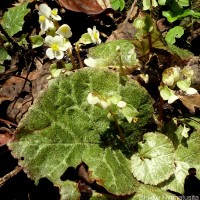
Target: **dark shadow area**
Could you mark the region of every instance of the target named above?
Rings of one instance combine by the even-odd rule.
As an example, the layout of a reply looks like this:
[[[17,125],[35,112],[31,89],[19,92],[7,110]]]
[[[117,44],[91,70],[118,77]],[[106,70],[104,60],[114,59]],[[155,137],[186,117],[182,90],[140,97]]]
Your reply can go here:
[[[199,200],[200,196],[200,181],[196,176],[196,169],[194,168],[190,168],[188,171],[189,175],[186,176],[184,184],[184,195],[187,196],[194,196],[198,197]]]

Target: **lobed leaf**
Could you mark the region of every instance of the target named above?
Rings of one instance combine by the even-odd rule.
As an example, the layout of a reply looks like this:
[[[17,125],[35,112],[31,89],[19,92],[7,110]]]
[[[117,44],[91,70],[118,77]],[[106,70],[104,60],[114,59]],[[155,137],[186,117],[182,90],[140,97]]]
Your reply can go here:
[[[180,144],[179,145],[175,152],[175,162],[176,166],[174,174],[172,177],[161,185],[163,189],[167,190],[167,189],[183,194],[184,192],[184,182],[185,178],[188,174],[188,169],[193,167],[197,169],[197,176],[200,177],[200,167],[199,163],[200,157],[199,150],[200,152],[200,133],[198,130],[197,132],[193,132],[190,137],[186,144],[183,145],[182,143]]]
[[[90,67],[113,67],[118,68],[123,66],[132,67],[138,64],[138,61],[136,57],[135,47],[134,46],[130,41],[126,40],[118,40],[110,42],[104,44],[100,44],[99,46],[91,48],[89,51],[88,57],[85,61],[86,64]]]
[[[132,173],[137,179],[137,180],[141,181],[146,184],[155,185],[162,182],[167,179],[173,174],[174,164],[174,153],[173,155],[174,148],[172,142],[165,135],[158,133],[147,133],[143,135],[143,142],[139,142],[138,145],[138,153],[132,155],[131,160]]]
[[[2,25],[5,30],[8,34],[10,36],[12,36],[22,30],[22,29],[24,22],[24,18],[28,13],[31,10],[27,8],[28,3],[24,3],[19,6],[16,6],[8,9],[8,11],[4,13],[3,17],[3,21]]]
[[[136,81],[132,80],[123,81],[118,73],[106,70],[86,68],[75,72],[68,77],[61,77],[55,80],[32,107],[21,122],[17,130],[16,139],[8,145],[15,157],[19,159],[19,165],[23,166],[28,175],[37,182],[40,178],[45,177],[61,188],[61,192],[62,199],[75,199],[67,194],[66,184],[69,183],[77,195],[76,187],[69,181],[63,182],[59,179],[68,167],[75,167],[84,161],[92,172],[92,178],[96,179],[107,190],[112,193],[119,195],[132,194],[137,188],[137,182],[131,174],[130,165],[130,161],[123,152],[123,145],[117,139],[117,131],[112,122],[108,120],[106,111],[97,106],[90,105],[87,101],[88,94],[94,91],[105,95],[114,94],[118,94],[128,103],[133,106],[139,111],[138,122],[129,124],[126,120],[122,121],[120,125],[124,131],[125,136],[130,136],[132,140],[137,141],[138,137],[136,130],[141,134],[141,129],[152,115],[153,111],[151,98],[147,93]],[[108,141],[112,138],[111,142]]]

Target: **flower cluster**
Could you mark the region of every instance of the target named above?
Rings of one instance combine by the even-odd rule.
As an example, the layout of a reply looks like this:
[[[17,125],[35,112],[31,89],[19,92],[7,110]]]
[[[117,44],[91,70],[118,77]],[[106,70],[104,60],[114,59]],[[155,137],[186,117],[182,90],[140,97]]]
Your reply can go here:
[[[122,98],[120,95],[116,94],[106,97],[95,92],[91,92],[93,93],[89,93],[87,97],[87,102],[91,105],[98,105],[104,109],[108,110],[108,114],[107,117],[110,118],[114,116],[112,115],[117,115],[122,114],[127,120],[130,124],[132,121],[136,122],[137,120],[136,116],[139,114],[136,108],[135,108],[131,105],[126,103],[126,102],[121,100]]]
[[[68,38],[72,36],[71,28],[66,24],[61,25],[56,31],[56,27],[54,23],[55,21],[59,21],[62,19],[61,18],[58,14],[58,9],[54,8],[55,9],[51,9],[47,4],[43,3],[44,4],[40,4],[38,10],[40,27],[42,32],[47,32],[48,30],[52,30],[51,34],[53,34],[52,33],[54,29],[54,33],[53,36],[51,35],[47,35],[44,40],[45,44],[49,47],[46,51],[46,55],[51,59],[53,59],[55,58],[59,60],[63,58],[64,56],[64,52],[68,49],[72,48],[71,44],[68,39]]]
[[[162,84],[159,88],[161,97],[165,100],[167,100],[169,104],[170,104],[179,99],[179,97],[173,89],[177,88],[176,87],[187,95],[191,95],[199,93],[197,91],[197,90],[191,87],[192,78],[193,74],[193,70],[188,65],[181,70],[179,67],[172,67],[168,68],[163,72],[162,77]]]
[[[46,34],[46,36],[44,40],[41,36],[38,36],[32,37],[33,46],[38,47],[45,43],[47,46],[46,54],[49,59],[53,59],[55,58],[59,60],[61,60],[64,56],[64,52],[68,51],[67,52],[72,60],[72,46],[68,39],[72,36],[71,28],[66,24],[64,24],[59,27],[58,23],[61,19],[61,18],[58,14],[58,9],[56,8],[52,9],[45,3],[43,3],[38,6],[38,11],[40,28],[41,30],[40,35],[45,34]],[[76,44],[76,51],[78,51],[81,44],[89,44],[93,43],[95,44],[99,44],[101,43],[100,34],[94,25],[93,29],[89,28],[87,30],[88,32],[82,35],[82,36]],[[37,43],[35,42],[39,40],[43,42]]]

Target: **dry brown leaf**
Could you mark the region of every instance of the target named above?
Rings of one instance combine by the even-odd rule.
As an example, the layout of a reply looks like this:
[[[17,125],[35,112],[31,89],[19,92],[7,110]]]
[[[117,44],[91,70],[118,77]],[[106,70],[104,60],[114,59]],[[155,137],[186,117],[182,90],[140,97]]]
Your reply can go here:
[[[183,96],[179,95],[179,99],[182,101],[183,105],[187,107],[191,113],[195,113],[195,107],[198,108],[200,108],[200,94],[196,94],[196,95],[187,96]]]
[[[6,144],[11,141],[14,137],[14,135],[13,135],[11,130],[5,127],[1,127],[0,130],[0,147]]]
[[[111,5],[109,0],[58,0],[58,1],[61,5],[62,6],[67,9],[70,10],[77,12],[82,12],[88,14],[98,14],[102,12],[107,8],[111,8]]]

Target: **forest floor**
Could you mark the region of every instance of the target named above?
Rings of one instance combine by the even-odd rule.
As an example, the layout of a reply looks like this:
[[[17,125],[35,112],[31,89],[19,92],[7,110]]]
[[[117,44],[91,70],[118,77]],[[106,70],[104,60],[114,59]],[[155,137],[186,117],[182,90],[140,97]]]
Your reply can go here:
[[[0,74],[0,176],[7,180],[4,182],[2,178],[0,178],[0,200],[32,200],[43,199],[54,200],[59,199],[59,193],[57,188],[53,187],[53,184],[47,180],[41,180],[37,187],[32,180],[28,178],[26,174],[21,170],[17,171],[18,161],[13,158],[6,144],[12,137],[19,122],[37,97],[40,91],[48,87],[48,78],[50,75],[49,67],[51,63],[45,56],[45,52],[42,48],[38,48],[37,52],[34,52],[34,63],[30,66],[32,57],[32,53],[22,54],[25,52],[11,52],[12,56],[12,60],[5,63],[6,67],[4,73]],[[118,39],[132,39],[135,30],[132,25],[133,19],[130,14],[128,14],[129,9],[122,11],[112,12],[111,16],[107,10],[97,15],[91,15],[62,9],[60,5],[53,1],[49,1],[49,6],[56,7],[60,10],[62,10],[62,15],[63,21],[71,27],[73,34],[70,40],[71,44],[79,40],[82,34],[86,32],[88,27],[96,26],[101,34],[101,38],[103,42]],[[200,73],[200,47],[200,24],[195,22],[193,29],[193,36],[189,49],[194,55],[192,62],[196,63],[195,64]],[[35,30],[35,27],[39,27],[38,20],[37,22],[38,15],[34,8],[35,5],[31,5],[32,12],[32,16],[28,16],[25,20],[25,24],[21,33],[29,33]],[[189,113],[189,112],[180,102],[173,105],[165,104],[163,105],[164,113],[175,115],[178,113]],[[156,18],[158,26],[161,31],[169,29],[170,23],[166,22],[159,14]],[[0,15],[3,15],[4,12],[13,5],[14,1],[6,1],[0,5]],[[147,87],[147,88],[154,97],[155,101],[155,110],[159,107],[157,99],[159,94],[154,92],[154,87]],[[84,59],[87,53],[87,47],[81,53],[81,58]],[[177,43],[181,48],[183,38],[177,41]],[[76,64],[78,61],[75,52],[73,52]],[[156,59],[152,61],[154,65],[158,65]],[[198,109],[195,114],[200,114]],[[162,56],[166,56],[165,60],[167,60],[167,54]],[[156,75],[153,79],[157,79]]]

